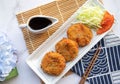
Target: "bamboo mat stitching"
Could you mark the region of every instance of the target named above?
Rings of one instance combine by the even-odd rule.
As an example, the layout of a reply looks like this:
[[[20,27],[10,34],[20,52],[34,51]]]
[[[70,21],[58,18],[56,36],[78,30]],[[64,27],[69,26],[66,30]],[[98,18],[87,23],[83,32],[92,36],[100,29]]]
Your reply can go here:
[[[62,19],[63,24],[64,23],[64,19],[59,7],[58,2],[56,0],[56,4],[59,12]]]

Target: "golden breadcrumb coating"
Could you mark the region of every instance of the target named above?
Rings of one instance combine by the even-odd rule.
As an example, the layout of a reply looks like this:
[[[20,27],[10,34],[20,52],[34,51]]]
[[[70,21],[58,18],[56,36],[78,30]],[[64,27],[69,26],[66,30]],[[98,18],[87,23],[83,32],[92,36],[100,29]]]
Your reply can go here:
[[[79,46],[83,47],[84,46],[88,45],[90,42],[93,36],[91,29],[84,25],[80,23],[78,23],[71,25],[68,29],[67,34],[68,38],[77,42]]]
[[[42,60],[41,65],[41,69],[42,67],[43,71],[51,75],[56,75],[56,76],[60,74],[64,69],[66,65],[66,62],[63,56],[60,54],[56,52],[49,52],[47,53],[46,53]]]
[[[72,60],[77,56],[79,51],[78,46],[78,44],[74,41],[67,38],[64,38],[58,42],[55,46],[56,51],[64,56],[66,61],[67,61],[67,62]]]

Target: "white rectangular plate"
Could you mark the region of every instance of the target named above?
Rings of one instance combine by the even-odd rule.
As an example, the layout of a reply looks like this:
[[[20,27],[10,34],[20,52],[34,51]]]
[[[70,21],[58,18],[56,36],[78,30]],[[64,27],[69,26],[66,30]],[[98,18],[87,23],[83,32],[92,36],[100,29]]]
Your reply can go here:
[[[52,36],[51,36],[40,46],[30,55],[26,61],[27,63],[34,72],[47,84],[54,84],[72,68],[86,53],[99,41],[107,34],[110,30],[106,32],[105,33],[100,35],[96,35],[96,32],[95,31],[91,31],[93,32],[93,37],[89,45],[85,46],[86,47],[79,48],[79,53],[78,55],[73,61],[66,63],[66,66],[62,73],[58,76],[55,76],[49,75],[43,72],[43,71],[40,66],[41,62],[42,59],[47,52],[51,51],[55,51],[55,44],[63,38],[66,37],[67,39],[67,36],[66,32],[68,28],[71,24],[71,22],[75,21],[76,16],[78,11],[79,11],[81,7],[65,22]],[[88,4],[88,2],[92,2],[96,4],[101,6],[103,9],[103,7],[100,3],[95,0],[89,0],[84,4]]]

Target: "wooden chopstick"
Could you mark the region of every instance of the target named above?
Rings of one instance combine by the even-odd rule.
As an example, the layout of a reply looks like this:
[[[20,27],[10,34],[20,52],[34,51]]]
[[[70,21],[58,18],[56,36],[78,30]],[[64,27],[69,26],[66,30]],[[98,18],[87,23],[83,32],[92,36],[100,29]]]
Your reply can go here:
[[[100,52],[100,46],[99,46],[96,51],[90,63],[82,77],[79,83],[80,84],[84,84],[89,74],[92,69],[94,64],[97,59]]]

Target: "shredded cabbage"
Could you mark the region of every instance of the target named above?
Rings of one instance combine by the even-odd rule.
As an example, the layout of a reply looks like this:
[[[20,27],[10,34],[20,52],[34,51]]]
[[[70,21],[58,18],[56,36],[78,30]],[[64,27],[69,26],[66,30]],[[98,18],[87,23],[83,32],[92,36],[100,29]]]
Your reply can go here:
[[[88,6],[90,7],[86,6],[83,6],[79,12],[77,16],[77,21],[86,25],[91,28],[92,28],[96,29],[101,27],[100,24],[102,20],[104,15],[104,11],[101,7],[97,6]]]

